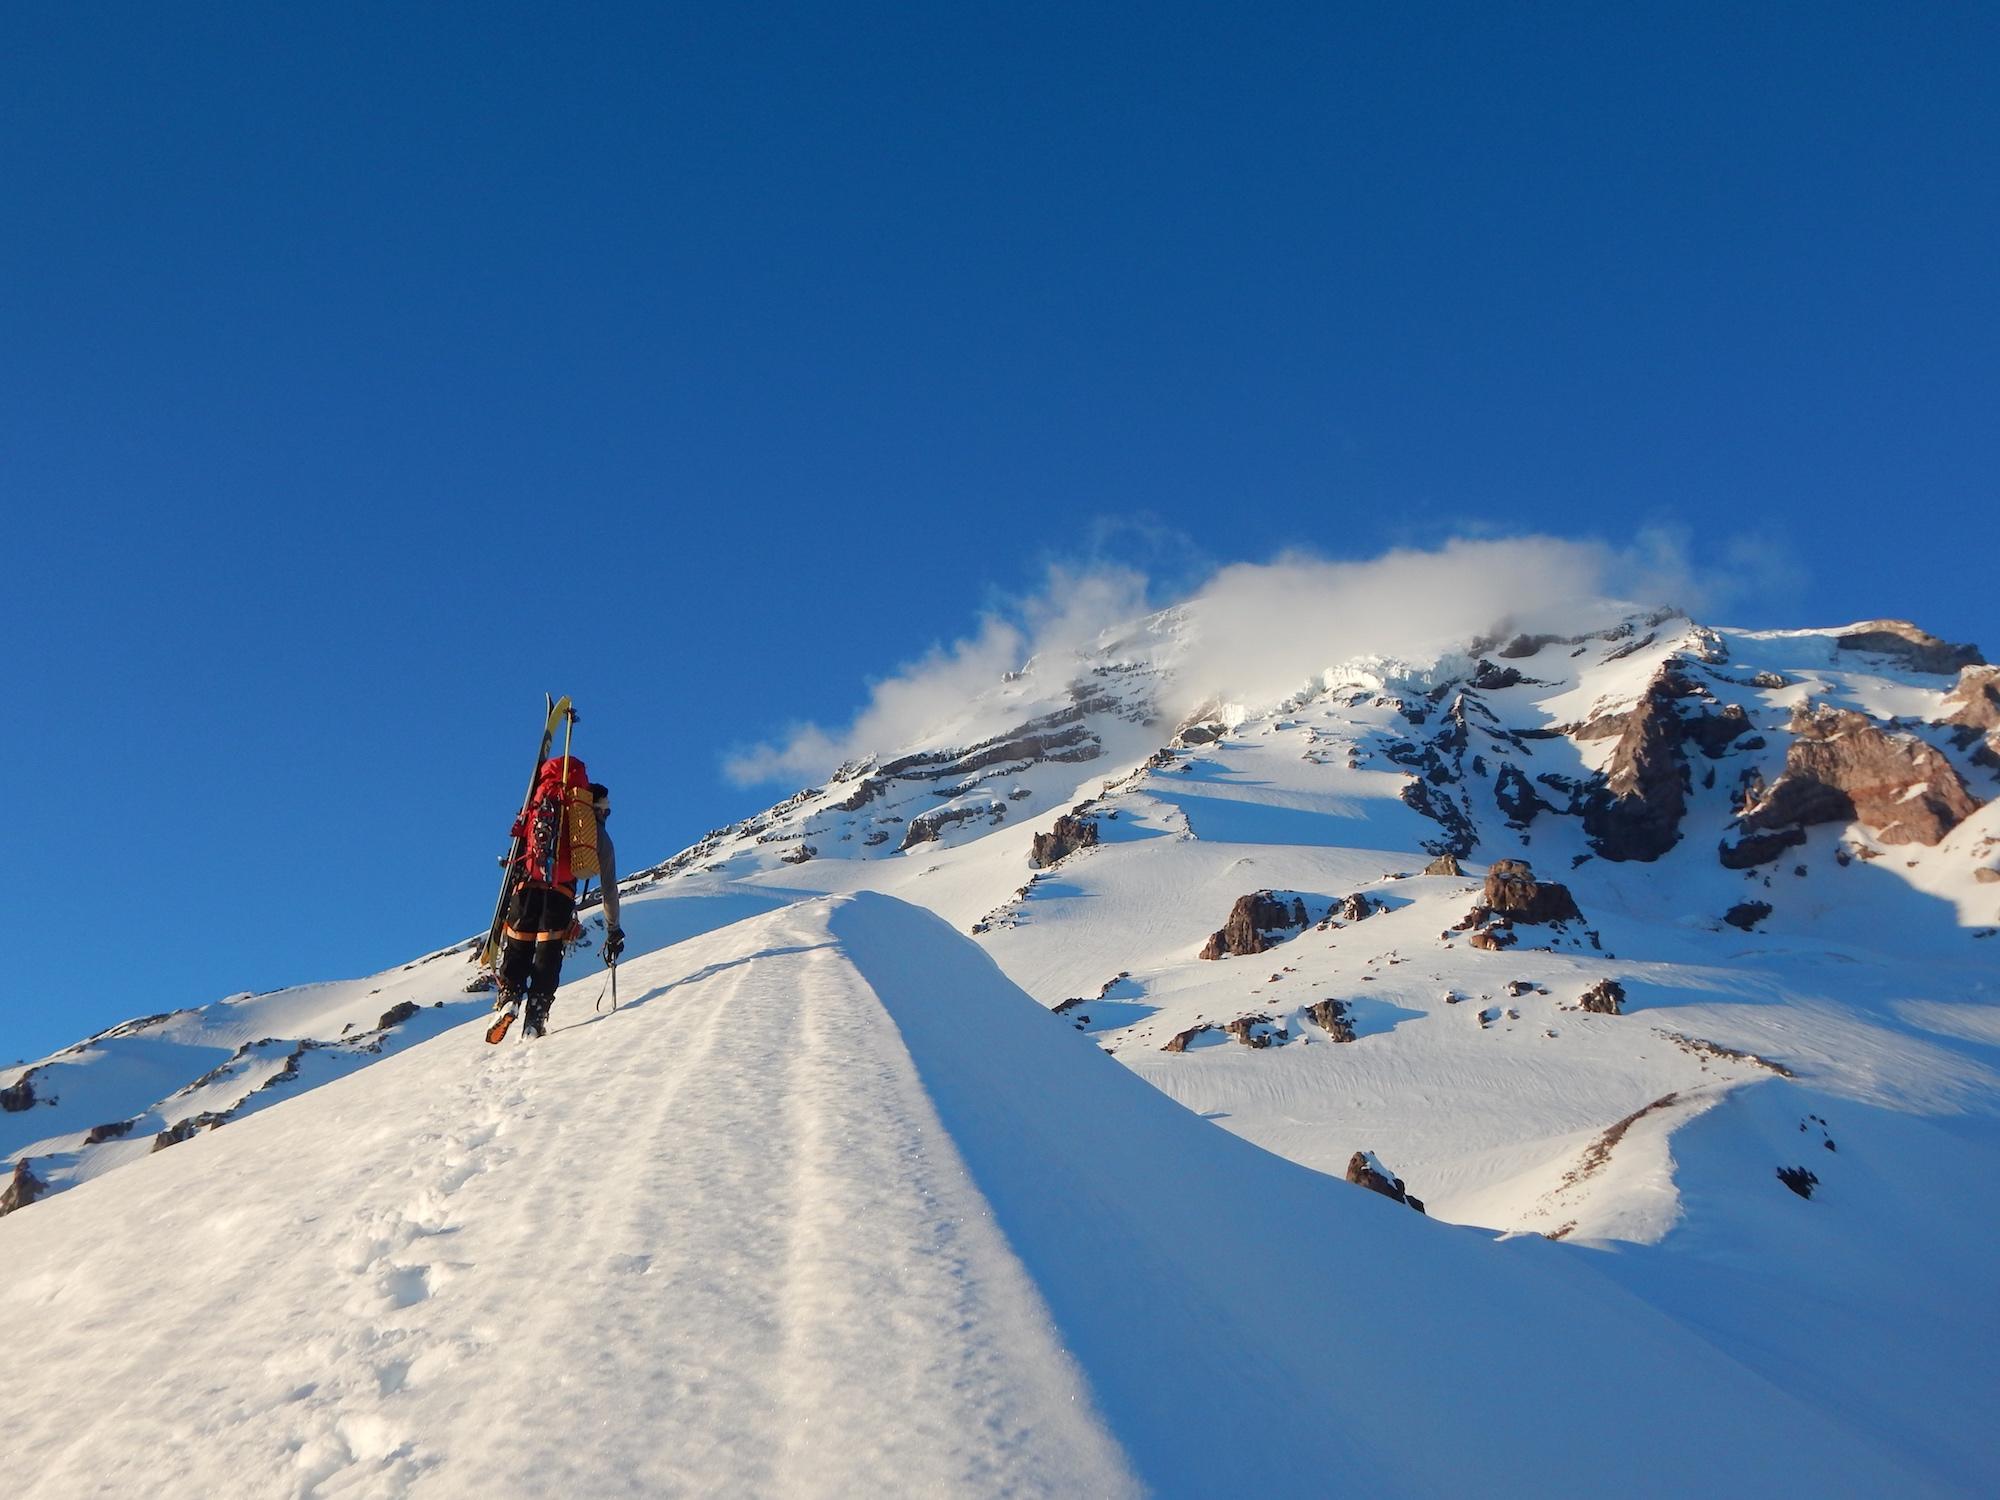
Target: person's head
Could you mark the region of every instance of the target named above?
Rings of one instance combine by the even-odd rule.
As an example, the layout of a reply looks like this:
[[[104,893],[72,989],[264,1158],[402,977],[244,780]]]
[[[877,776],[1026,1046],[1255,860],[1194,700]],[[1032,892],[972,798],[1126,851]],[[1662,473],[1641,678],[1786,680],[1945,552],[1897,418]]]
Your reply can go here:
[[[600,819],[608,817],[610,810],[609,790],[603,783],[590,783],[590,789],[597,814]]]

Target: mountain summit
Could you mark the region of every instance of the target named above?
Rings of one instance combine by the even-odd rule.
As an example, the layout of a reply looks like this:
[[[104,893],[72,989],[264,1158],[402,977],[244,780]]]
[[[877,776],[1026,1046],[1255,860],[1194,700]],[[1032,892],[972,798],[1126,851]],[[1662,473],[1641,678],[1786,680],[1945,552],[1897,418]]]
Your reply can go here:
[[[1451,641],[1264,639],[1224,628],[1196,602],[1036,658],[932,726],[626,880],[626,1006],[597,1014],[595,975],[565,987],[543,1042],[483,1047],[459,943],[383,974],[139,1018],[0,1078],[10,1280],[0,1299],[14,1354],[1,1381],[26,1494],[1272,1493],[1605,1492],[1987,1493],[2000,1469],[1977,1412],[2000,1392],[1986,1254],[2000,1173],[2000,675],[1978,653],[1894,620],[1803,632],[1712,629],[1674,611],[1564,605]]]

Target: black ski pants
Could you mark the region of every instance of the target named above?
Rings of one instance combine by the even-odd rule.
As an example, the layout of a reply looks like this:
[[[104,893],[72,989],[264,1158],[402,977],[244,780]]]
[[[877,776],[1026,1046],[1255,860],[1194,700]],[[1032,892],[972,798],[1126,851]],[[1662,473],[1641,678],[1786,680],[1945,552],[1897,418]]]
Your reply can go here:
[[[545,885],[524,883],[515,889],[505,917],[498,979],[503,990],[517,994],[525,990],[532,999],[551,1000],[559,983],[565,943],[574,917],[574,895],[562,889]]]

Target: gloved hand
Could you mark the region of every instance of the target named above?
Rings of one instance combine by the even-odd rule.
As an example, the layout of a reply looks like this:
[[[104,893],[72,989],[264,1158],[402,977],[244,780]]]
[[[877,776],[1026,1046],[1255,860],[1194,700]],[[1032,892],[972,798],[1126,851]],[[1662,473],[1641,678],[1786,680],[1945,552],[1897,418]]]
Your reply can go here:
[[[615,962],[621,956],[626,938],[621,926],[614,926],[609,929],[602,947],[602,956],[607,964]]]

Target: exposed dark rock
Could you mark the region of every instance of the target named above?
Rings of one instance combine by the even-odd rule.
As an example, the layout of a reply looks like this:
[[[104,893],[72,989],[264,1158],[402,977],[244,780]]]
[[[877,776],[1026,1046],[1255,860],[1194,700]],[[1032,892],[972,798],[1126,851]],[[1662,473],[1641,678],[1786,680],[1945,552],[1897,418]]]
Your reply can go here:
[[[1587,1012],[1611,1015],[1621,1015],[1625,994],[1623,987],[1615,980],[1604,978],[1586,989],[1579,998],[1580,1007]]]
[[[1650,647],[1655,644],[1658,638],[1656,633],[1649,633],[1642,637],[1628,640],[1605,655],[1603,661],[1607,663],[1624,659]]]
[[[1807,836],[1802,828],[1789,828],[1763,834],[1746,835],[1733,845],[1726,842],[1718,844],[1718,856],[1721,864],[1728,869],[1747,869],[1777,860],[1787,849],[1805,844]]]
[[[1520,829],[1529,826],[1539,812],[1555,810],[1539,795],[1523,773],[1511,763],[1502,767],[1495,781],[1494,792],[1496,802],[1511,828]]]
[[[2000,769],[2000,666],[1967,666],[1961,673],[1958,683],[1946,698],[1944,706],[1951,711],[1939,722],[1952,728],[1954,745],[1961,750],[1976,746],[1971,757],[1975,762],[1992,769]]]
[[[156,1135],[152,1148],[153,1153],[190,1139],[202,1130],[217,1128],[228,1120],[227,1115],[211,1112],[203,1112],[182,1120]]]
[[[121,1138],[131,1133],[137,1123],[130,1119],[94,1125],[86,1133],[83,1144],[87,1146],[99,1144],[109,1140]]]
[[[1950,644],[1904,620],[1873,620],[1854,627],[1835,640],[1837,650],[1870,652],[1891,657],[1910,670],[1930,673],[1957,674],[1963,667],[1985,665],[1985,659],[1976,646],[1969,644]]]
[[[1608,1164],[1615,1149],[1632,1127],[1648,1115],[1671,1107],[1678,1101],[1678,1091],[1666,1094],[1615,1122],[1599,1135],[1584,1151],[1575,1165],[1565,1173],[1558,1190],[1574,1186],[1593,1177]]]
[[[1517,935],[1509,929],[1503,928],[1474,931],[1467,940],[1470,947],[1487,951],[1499,951],[1512,946],[1518,941]]]
[[[27,1110],[35,1104],[36,1098],[32,1083],[32,1070],[22,1075],[13,1085],[0,1090],[0,1111],[15,1113]]]
[[[1521,659],[1535,655],[1546,646],[1562,642],[1564,638],[1543,634],[1536,635],[1516,634],[1494,653],[1504,659]]]
[[[1031,867],[1040,868],[1051,866],[1081,849],[1096,846],[1099,841],[1099,828],[1095,819],[1065,813],[1058,818],[1050,831],[1034,835],[1030,858]]]
[[[1517,998],[1540,991],[1541,987],[1532,981],[1516,979],[1508,982],[1505,988],[1509,998]]]
[[[1584,802],[1583,822],[1595,850],[1606,858],[1621,861],[1653,861],[1675,845],[1685,810],[1686,762],[1682,744],[1686,728],[1675,703],[1693,690],[1689,681],[1669,665],[1662,667],[1632,710],[1618,718],[1618,739],[1599,785]]]
[[[1883,843],[1934,845],[1980,805],[1945,756],[1913,734],[1887,732],[1858,712],[1808,705],[1795,712],[1785,771],[1739,816],[1742,827],[1753,832],[1817,823],[1860,821],[1875,831]]]
[[[1410,1196],[1402,1179],[1395,1177],[1370,1152],[1358,1151],[1352,1155],[1345,1172],[1345,1180],[1409,1206],[1422,1213],[1424,1209],[1422,1202]]]
[[[837,807],[855,812],[889,791],[895,783],[914,781],[960,781],[996,766],[1084,762],[1102,755],[1102,743],[1084,720],[1092,713],[1121,711],[1119,702],[1078,683],[1071,688],[1071,706],[1032,719],[1002,734],[962,750],[923,752],[899,758],[869,773]],[[755,832],[748,824],[724,831]],[[697,846],[669,866],[702,848]]]
[[[1790,685],[1790,679],[1777,671],[1761,670],[1753,675],[1750,681],[1752,685],[1766,689],[1780,689]]]
[[[1745,1050],[1728,1047],[1708,1040],[1671,1031],[1657,1032],[1682,1049],[1704,1060],[1719,1059],[1749,1064],[1787,1078],[1795,1076],[1792,1070],[1782,1064]]]
[[[1958,681],[1944,701],[1944,707],[1951,710],[1940,723],[1985,731],[2000,728],[2000,665],[1968,665],[1960,673]]]
[[[1687,739],[1695,743],[1708,758],[1716,759],[1724,754],[1753,727],[1747,713],[1741,706],[1731,704],[1714,711],[1685,716],[1682,721],[1683,731]]]
[[[1176,728],[1170,744],[1174,748],[1194,747],[1214,743],[1226,734],[1227,728],[1216,705],[1212,702],[1189,713]]]
[[[1272,1018],[1267,1015],[1255,1014],[1242,1016],[1225,1024],[1224,1031],[1241,1044],[1259,1049],[1282,1043],[1290,1038],[1285,1028],[1273,1028]]]
[[[1729,661],[1729,652],[1725,641],[1715,632],[1704,627],[1696,626],[1691,633],[1693,644],[1688,650],[1690,655],[1709,666],[1718,666]]]
[[[1463,873],[1457,857],[1450,853],[1444,853],[1437,856],[1426,865],[1421,873],[1427,876],[1438,876],[1461,877]]]
[[[1483,691],[1500,690],[1525,683],[1544,685],[1526,676],[1514,667],[1497,665],[1481,658],[1477,663],[1474,674],[1469,683],[1470,688]]]
[[[1339,1000],[1327,999],[1315,1003],[1308,1008],[1307,1015],[1327,1033],[1332,1041],[1338,1043],[1351,1043],[1357,1039],[1345,1004]]]
[[[1769,903],[1758,901],[1737,903],[1725,914],[1722,920],[1747,932],[1771,915],[1773,908]]]
[[[1804,1199],[1810,1199],[1819,1180],[1814,1172],[1802,1167],[1781,1167],[1776,1170],[1776,1174],[1786,1187]]]
[[[0,1191],[0,1217],[30,1205],[45,1194],[48,1187],[32,1172],[28,1159],[22,1158],[15,1163],[11,1178],[6,1188]]]
[[[1298,901],[1288,904],[1276,898],[1268,891],[1260,891],[1238,898],[1223,927],[1213,934],[1198,956],[1204,959],[1217,959],[1227,956],[1243,956],[1266,951],[1270,945],[1266,934],[1285,933],[1305,925],[1303,903]]]
[[[1582,914],[1568,889],[1559,883],[1536,881],[1526,860],[1497,860],[1490,866],[1482,890],[1480,904],[1475,910],[1474,919],[1479,920],[1490,914],[1502,915],[1513,922],[1548,923],[1582,919]]]
[[[417,1014],[419,1007],[415,1002],[405,1000],[394,1006],[380,1017],[377,1023],[377,1030],[386,1030],[396,1026]]]
[[[1350,895],[1335,908],[1335,912],[1342,921],[1351,923],[1361,921],[1383,909],[1379,903],[1362,893],[1355,893]]]
[[[780,860],[789,865],[798,865],[809,861],[816,857],[819,852],[814,844],[802,843],[782,855]]]
[[[1212,1023],[1202,1022],[1174,1035],[1161,1050],[1172,1053],[1184,1053],[1190,1044],[1197,1036],[1219,1029]]]
[[[942,830],[950,825],[986,817],[997,823],[1004,817],[1004,804],[996,803],[984,806],[939,809],[917,815],[910,820],[899,848],[907,850],[925,842],[938,840]]]
[[[1426,850],[1434,854],[1450,853],[1460,858],[1469,857],[1478,842],[1476,829],[1458,802],[1447,793],[1436,791],[1425,780],[1414,779],[1404,784],[1399,793],[1400,799],[1418,813],[1438,823],[1446,836],[1442,839],[1429,839],[1422,841]]]

